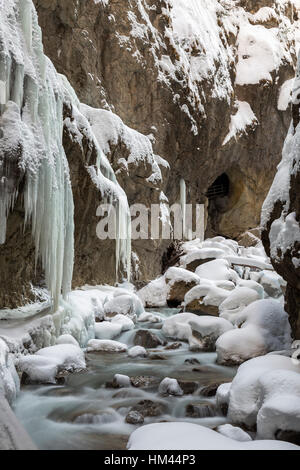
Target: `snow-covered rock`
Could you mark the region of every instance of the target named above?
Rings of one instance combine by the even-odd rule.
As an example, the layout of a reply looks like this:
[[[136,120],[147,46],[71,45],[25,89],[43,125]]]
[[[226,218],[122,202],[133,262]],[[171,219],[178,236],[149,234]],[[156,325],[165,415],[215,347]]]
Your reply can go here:
[[[175,379],[171,378],[166,377],[168,378],[163,379],[159,386],[159,394],[163,395],[167,395],[182,396],[184,392],[183,391],[178,383],[179,382]]]
[[[128,350],[128,356],[132,358],[142,357],[146,357],[148,354],[145,348],[141,346],[134,346]]]
[[[115,315],[117,316],[112,317],[111,322],[112,325],[117,325],[121,327],[121,331],[123,332],[132,330],[134,327],[135,326],[133,321],[128,317],[127,316],[122,314]]]
[[[218,259],[202,264],[197,268],[195,272],[197,276],[201,279],[206,279],[214,281],[226,281],[224,280],[230,281],[237,282],[239,278],[237,273],[232,269],[231,269],[228,261],[223,259]]]
[[[162,276],[152,281],[143,288],[136,293],[143,303],[145,307],[165,307],[167,304],[167,297],[169,292],[170,286],[168,286],[165,280],[165,276]]]
[[[108,321],[103,321],[105,322],[96,323],[95,326],[95,335],[96,339],[100,339],[100,340],[104,339],[111,340],[115,338],[121,334],[122,330],[122,325],[118,323],[112,323]]]
[[[31,382],[44,383],[56,383],[56,377],[61,372],[73,372],[77,370],[81,370],[86,368],[86,365],[83,351],[80,347],[72,344],[61,344],[41,349],[35,354],[21,357],[17,362],[17,366],[20,371],[28,376]]]
[[[189,342],[190,349],[195,350],[214,350],[216,339],[227,331],[233,328],[232,324],[226,320],[217,317],[207,316],[198,316],[192,313],[180,313],[165,320],[162,331],[168,337],[180,340],[185,340]]]
[[[121,289],[115,293],[114,297],[107,301],[104,305],[104,310],[106,317],[112,317],[121,314],[129,317],[130,319],[135,320],[140,314],[144,312],[144,308],[142,303],[139,297],[133,293],[126,293]]]
[[[219,386],[217,390],[216,397],[216,402],[218,407],[222,412],[225,416],[227,415],[229,403],[231,383],[224,383]]]
[[[167,300],[167,305],[175,307],[179,305],[183,302],[185,294],[192,288],[200,283],[200,278],[195,274],[189,271],[182,268],[176,267],[170,267],[165,274],[165,278],[166,282],[169,286],[169,290]]]
[[[239,286],[231,292],[229,294],[225,300],[219,305],[220,316],[234,323],[236,319],[236,314],[237,314],[244,310],[245,307],[259,299],[263,298],[257,291],[252,288],[246,287],[239,287]]]
[[[257,416],[257,432],[258,438],[267,439],[273,439],[278,438],[278,434],[283,431],[297,433],[300,437],[300,367],[297,373],[289,370],[277,370],[271,371],[261,376],[259,380],[260,396],[261,407]]]
[[[64,334],[66,335],[62,335],[57,338],[56,343],[57,345],[64,344],[72,344],[79,347],[79,345],[76,339],[72,336],[68,334]]]
[[[184,307],[185,311],[190,312],[199,312],[215,315],[219,315],[219,305],[227,298],[229,294],[228,290],[218,287],[213,283],[201,281],[200,285],[196,286],[187,292],[184,299]]]
[[[96,339],[88,341],[88,345],[87,348],[87,352],[102,352],[117,353],[126,352],[128,348],[127,345],[116,341],[110,340],[101,340]]]
[[[271,271],[264,270],[259,272],[250,272],[250,278],[255,281],[259,283],[263,288],[268,296],[272,297],[277,298],[283,295],[284,289],[286,285],[285,281],[284,281],[280,275],[275,272]]]
[[[251,436],[240,428],[238,427],[233,426],[229,424],[224,424],[226,425],[222,425],[218,426],[217,431],[221,434],[227,437],[236,441],[243,442],[247,442],[252,441],[252,440]]]
[[[206,427],[190,423],[175,422],[173,423],[156,423],[143,426],[133,432],[126,447],[130,450],[224,450],[299,450],[298,446],[285,442],[270,440],[266,440],[246,442],[240,442],[229,438],[221,434]]]
[[[114,385],[118,387],[119,388],[124,388],[131,387],[131,384],[130,377],[120,374],[115,374],[113,381]]]
[[[164,319],[160,316],[151,312],[143,312],[139,317],[138,321],[141,322],[158,323],[162,322],[163,320]]]
[[[287,349],[291,347],[291,328],[288,320],[288,316],[279,302],[271,299],[257,300],[244,309],[236,318],[235,323],[238,328],[227,332],[218,339],[216,343],[216,348],[218,356],[218,362],[222,364],[239,364],[251,358],[261,356],[269,352]]]
[[[257,415],[263,404],[263,400],[261,384],[261,379],[271,372],[275,372],[278,376],[280,382],[281,371],[291,371],[298,374],[300,373],[299,365],[292,362],[291,358],[274,354],[258,357],[250,360],[241,365],[231,385],[229,395],[229,401],[228,418],[232,423],[249,427],[250,429],[255,427],[257,422]],[[293,394],[293,389],[289,389],[292,396]],[[297,397],[297,390],[295,394]]]
[[[0,399],[2,395],[7,399],[9,403],[12,403],[16,397],[20,387],[20,383],[18,375],[15,368],[12,356],[9,352],[9,349],[6,343],[0,338]]]

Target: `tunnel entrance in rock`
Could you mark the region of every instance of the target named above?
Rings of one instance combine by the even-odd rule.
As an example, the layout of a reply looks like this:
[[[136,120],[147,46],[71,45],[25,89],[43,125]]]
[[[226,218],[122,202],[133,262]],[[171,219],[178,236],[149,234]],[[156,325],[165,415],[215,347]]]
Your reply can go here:
[[[230,187],[230,181],[228,176],[225,172],[223,174],[219,176],[209,188],[206,194],[209,200],[225,197],[229,195]]]

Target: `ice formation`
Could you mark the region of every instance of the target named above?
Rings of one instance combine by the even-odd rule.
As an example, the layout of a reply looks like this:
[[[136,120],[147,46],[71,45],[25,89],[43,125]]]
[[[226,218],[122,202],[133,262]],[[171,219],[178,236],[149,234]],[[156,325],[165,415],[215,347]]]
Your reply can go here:
[[[52,64],[43,53],[41,34],[36,13],[31,0],[0,0],[0,7],[0,61],[1,133],[0,184],[0,243],[4,244],[6,236],[6,219],[18,196],[18,185],[25,174],[24,204],[25,214],[25,223],[31,223],[36,250],[36,262],[40,257],[45,273],[46,282],[53,298],[55,310],[58,306],[61,290],[65,296],[71,290],[74,251],[73,246],[73,200],[67,160],[62,144],[63,106],[63,97],[56,72]]]

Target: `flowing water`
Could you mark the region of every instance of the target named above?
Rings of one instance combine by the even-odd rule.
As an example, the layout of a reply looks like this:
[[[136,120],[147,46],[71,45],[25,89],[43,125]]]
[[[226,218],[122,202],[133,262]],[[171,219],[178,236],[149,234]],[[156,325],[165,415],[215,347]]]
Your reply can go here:
[[[207,385],[231,381],[236,369],[217,366],[215,353],[197,353],[189,351],[187,344],[182,343],[182,348],[175,350],[167,350],[162,346],[150,351],[150,358],[129,358],[126,353],[87,353],[87,371],[68,376],[63,386],[23,386],[15,407],[16,414],[27,430],[39,449],[94,449],[112,450],[125,449],[129,436],[138,426],[126,423],[125,418],[132,407],[144,400],[150,400],[160,405],[161,413],[157,416],[145,417],[145,424],[166,421],[186,421],[196,423],[213,428],[227,421],[215,407],[215,398],[208,398],[201,395],[201,389]],[[166,376],[180,380],[198,382],[198,388],[193,394],[177,397],[171,396],[163,397],[158,394],[158,383]],[[139,388],[134,387],[115,389],[107,384],[112,381],[115,374],[123,374],[132,377],[147,376],[153,379],[147,387]],[[136,329],[148,329],[161,337],[160,324],[137,323]],[[186,417],[186,409],[189,404],[200,405],[199,417]],[[135,330],[122,334],[118,340],[132,346]],[[159,313],[163,318],[172,315],[178,310],[170,309],[160,309]],[[151,354],[159,357],[151,358]],[[192,365],[190,359],[194,360]]]

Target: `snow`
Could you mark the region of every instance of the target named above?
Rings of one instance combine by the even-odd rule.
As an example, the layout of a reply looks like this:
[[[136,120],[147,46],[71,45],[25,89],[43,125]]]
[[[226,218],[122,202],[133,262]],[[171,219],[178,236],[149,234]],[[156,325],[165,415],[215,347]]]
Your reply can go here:
[[[294,79],[290,79],[290,80],[285,81],[281,87],[279,94],[278,101],[278,106],[277,106],[279,111],[286,111],[291,103],[292,99],[292,92],[294,83]]]
[[[102,321],[104,322],[96,323],[95,326],[95,335],[96,339],[106,339],[110,340],[115,338],[121,334],[122,329],[122,325],[118,323],[114,324],[108,321]]]
[[[143,288],[136,293],[142,301],[145,307],[163,307],[167,305],[167,299],[170,287],[166,284],[164,275],[152,281]]]
[[[66,334],[58,337],[56,341],[56,344],[60,345],[61,344],[71,344],[76,346],[80,346],[79,345],[76,339],[72,336],[68,334]]]
[[[271,257],[275,260],[282,260],[288,250],[293,250],[294,245],[300,241],[300,228],[295,213],[290,206],[290,194],[291,180],[294,176],[299,166],[299,150],[300,140],[299,125],[295,130],[292,121],[285,142],[282,155],[282,160],[278,167],[274,180],[262,208],[261,225],[266,228],[272,212],[276,203],[281,203],[282,207],[281,213],[277,219],[273,220],[269,234]],[[300,62],[298,58],[297,74],[294,84],[292,100],[293,104],[297,105],[299,101],[298,96],[300,72]],[[298,258],[298,253],[293,253],[293,257]]]
[[[154,314],[150,312],[143,312],[139,317],[138,321],[141,322],[158,323],[162,322],[163,321],[162,317],[156,314]]]
[[[170,423],[160,423],[150,424],[141,427],[134,431],[131,435],[127,446],[128,450],[222,450],[299,450],[299,447],[286,442],[266,440],[259,441],[243,442],[236,441],[220,434],[206,427],[190,423],[172,422]]]
[[[204,348],[208,342],[213,347],[215,342],[220,335],[233,328],[232,324],[226,320],[217,317],[207,316],[200,316],[190,313],[181,313],[166,319],[163,325],[162,332],[168,337],[175,339],[188,341],[191,349],[199,349]],[[201,340],[193,336],[193,331],[197,332],[201,337]]]
[[[159,386],[159,390],[158,390],[160,395],[168,395],[181,396],[183,395],[183,391],[179,385],[177,380],[172,378],[168,378],[163,379]]]
[[[251,358],[261,356],[269,352],[287,349],[291,348],[291,331],[288,316],[279,302],[271,299],[266,299],[253,302],[241,312],[236,318],[235,323],[238,328],[230,331],[219,337],[216,343],[216,347],[219,363],[229,363],[231,362],[239,364]]]
[[[229,128],[229,132],[225,138],[223,142],[223,146],[227,144],[232,138],[237,138],[241,133],[246,132],[248,128],[254,129],[258,124],[258,120],[252,110],[251,106],[246,102],[237,101],[236,104],[238,108],[237,112],[231,118],[231,122]]]
[[[229,405],[230,393],[231,383],[226,383],[222,384],[218,387],[216,395],[216,402],[218,407],[221,408],[223,404],[224,405]]]
[[[192,283],[199,283],[200,281],[199,276],[185,269],[177,267],[170,267],[165,274],[165,279],[168,285],[171,286],[178,282],[183,282],[187,284]]]
[[[104,311],[106,316],[116,315],[120,314],[125,315],[132,319],[134,319],[144,312],[144,308],[142,303],[139,297],[133,293],[128,293],[121,290],[114,293],[114,297],[104,303]]]
[[[113,382],[120,387],[123,388],[131,387],[131,382],[129,377],[125,375],[120,374],[116,374],[114,377]]]
[[[241,27],[238,38],[238,59],[236,81],[237,85],[257,84],[262,80],[272,81],[271,71],[278,70],[284,59],[288,62],[292,62],[290,54],[286,51],[281,42],[276,28],[268,29],[261,25],[254,25],[246,24]]]
[[[258,438],[267,439],[275,439],[278,430],[300,432],[300,374],[292,371],[282,370],[275,370],[267,373],[259,378],[260,395],[260,401],[262,405],[258,413],[257,420],[257,430]]]
[[[199,306],[202,305],[204,310],[206,305],[219,307],[219,305],[229,296],[229,291],[225,289],[217,287],[212,283],[211,284],[200,281],[202,283],[198,286],[196,286],[186,293],[184,300],[184,309],[187,310],[189,304],[197,299],[199,302]]]
[[[232,423],[244,425],[252,428],[256,425],[258,413],[263,403],[261,393],[260,381],[262,377],[265,377],[267,373],[273,371],[280,377],[279,371],[284,370],[300,374],[299,364],[294,364],[290,357],[273,354],[268,355],[259,357],[249,360],[240,366],[234,379],[231,385],[230,392],[228,418]],[[292,395],[293,390],[290,390]]]
[[[101,340],[95,339],[89,341],[87,347],[87,352],[102,352],[117,353],[126,352],[128,348],[127,345],[116,341],[110,340]]]
[[[126,316],[122,314],[115,315],[117,316],[112,317],[111,322],[112,325],[116,325],[114,324],[121,326],[121,331],[123,332],[128,331],[134,329],[135,326],[133,321],[129,318]]]
[[[242,430],[241,428],[233,426],[229,424],[225,424],[225,425],[218,426],[217,431],[221,434],[233,440],[241,442],[247,442],[252,441],[252,440],[249,434]]]
[[[130,348],[128,352],[128,356],[132,358],[142,357],[146,357],[148,354],[145,348],[140,346],[135,346],[131,348]]]
[[[0,338],[0,400],[3,395],[7,399],[9,403],[13,403],[19,391],[20,387],[20,383],[18,375],[15,368],[12,356],[9,352],[9,349],[5,342]]]
[[[233,322],[235,321],[236,314],[241,312],[245,307],[254,302],[261,299],[261,294],[251,288],[238,286],[231,292],[230,292],[228,296],[219,306],[220,316]]]
[[[56,377],[58,373],[64,371],[73,372],[77,370],[81,370],[86,368],[84,354],[80,347],[72,344],[61,344],[41,349],[35,354],[21,357],[17,362],[17,366],[20,371],[25,373],[29,376],[31,380],[41,383],[56,383]]]
[[[230,281],[237,282],[238,278],[237,274],[234,270],[230,269],[228,261],[223,259],[217,259],[201,265],[195,271],[198,277],[202,279],[214,280],[215,281],[222,280],[226,280]]]

